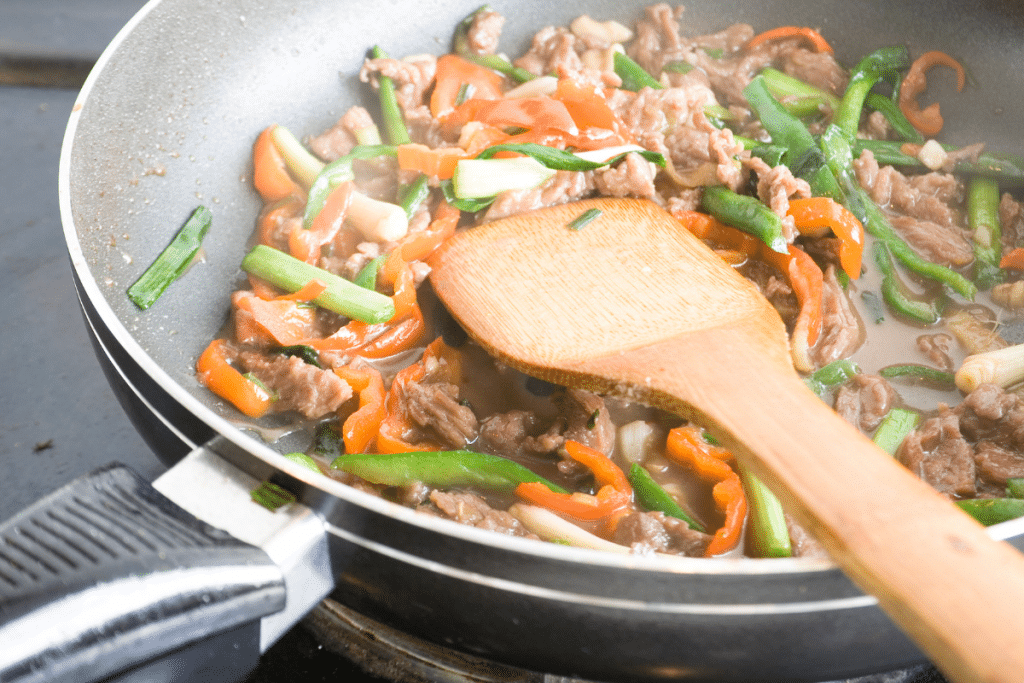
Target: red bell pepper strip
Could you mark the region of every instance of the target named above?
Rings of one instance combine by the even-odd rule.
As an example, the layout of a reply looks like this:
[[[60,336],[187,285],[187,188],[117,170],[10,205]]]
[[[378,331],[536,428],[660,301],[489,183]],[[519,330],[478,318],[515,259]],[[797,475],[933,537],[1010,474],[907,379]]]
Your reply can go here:
[[[704,438],[702,429],[691,423],[670,431],[666,444],[666,456],[678,464],[693,471],[704,480],[713,482],[712,495],[718,510],[724,514],[724,523],[715,533],[705,552],[706,558],[721,554],[736,547],[741,539],[747,511],[746,498],[739,475],[729,464],[733,456],[728,450],[711,444]]]
[[[1003,255],[999,263],[999,267],[1020,270],[1024,270],[1024,248],[1016,248]]]
[[[227,362],[224,346],[226,342],[222,339],[216,339],[211,342],[198,359],[196,367],[198,380],[217,395],[231,403],[244,414],[252,418],[258,418],[264,415],[272,404],[272,397],[259,385],[249,380]]]
[[[595,495],[579,493],[559,493],[538,482],[521,483],[515,490],[516,495],[532,503],[583,521],[607,519],[613,524],[621,514],[630,509],[632,500],[632,489],[624,472],[601,452],[574,441],[565,441],[565,452],[572,459],[588,467],[592,472],[599,488]]]
[[[470,157],[468,152],[458,147],[442,147],[433,149],[419,143],[411,143],[398,146],[396,152],[398,165],[401,170],[407,170],[418,171],[429,177],[435,177],[440,180],[450,179],[453,175],[458,161]]]
[[[380,372],[369,366],[355,368],[351,366],[334,367],[335,374],[348,383],[359,396],[359,407],[344,420],[342,427],[342,435],[346,453],[358,453],[365,452],[372,447],[383,420],[386,415],[384,386]]]
[[[452,54],[446,54],[437,60],[435,75],[435,84],[430,100],[430,109],[434,118],[439,118],[447,115],[459,105],[458,100],[461,92],[466,92],[467,101],[497,99],[502,97],[502,76],[496,72]]]
[[[769,41],[786,38],[799,37],[803,38],[810,42],[816,52],[832,54],[834,50],[818,31],[808,27],[788,26],[782,26],[761,33],[755,36],[746,44],[747,51]]]
[[[846,208],[828,197],[792,198],[789,203],[788,215],[793,217],[797,228],[802,234],[807,234],[814,229],[831,229],[840,241],[839,254],[841,267],[851,279],[856,279],[860,276],[862,257],[865,239],[863,226],[857,218]]]
[[[341,229],[350,206],[354,190],[353,182],[343,182],[330,192],[322,208],[317,214],[308,230],[300,224],[295,226],[289,234],[289,252],[296,258],[314,266],[319,261],[322,247],[332,242]]]
[[[930,51],[923,54],[913,62],[901,85],[899,97],[899,105],[901,110],[911,124],[921,133],[926,136],[936,136],[941,130],[944,122],[937,101],[922,110],[916,98],[927,89],[927,73],[932,67],[940,65],[948,66],[956,71],[958,92],[962,91],[966,81],[966,74],[962,65],[955,59],[940,51]]]
[[[283,157],[273,142],[272,133],[276,125],[268,126],[258,137],[253,146],[253,179],[256,189],[266,202],[276,201],[292,195],[301,196],[305,194],[289,174]]]

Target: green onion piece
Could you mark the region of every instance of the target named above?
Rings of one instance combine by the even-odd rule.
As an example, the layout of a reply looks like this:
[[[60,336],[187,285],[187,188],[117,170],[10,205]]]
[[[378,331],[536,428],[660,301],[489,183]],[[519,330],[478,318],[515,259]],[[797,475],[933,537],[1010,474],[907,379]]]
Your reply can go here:
[[[386,134],[390,143],[394,145],[407,144],[411,141],[401,109],[397,101],[394,82],[391,78],[378,74],[379,96]],[[374,46],[371,50],[371,56],[375,59],[388,59],[388,54],[378,46]]]
[[[670,62],[664,65],[663,71],[672,73],[683,74],[689,73],[691,71],[696,67],[688,62],[684,61],[676,61],[674,62]]]
[[[516,462],[494,455],[464,450],[387,453],[383,454],[357,453],[343,455],[332,462],[332,467],[353,474],[371,483],[388,486],[403,486],[418,482],[435,487],[475,486],[487,489],[510,491],[523,482],[540,482],[553,491],[565,493],[564,490]]]
[[[295,501],[296,499],[295,495],[278,485],[270,481],[265,481],[251,492],[251,499],[258,504],[266,508],[272,512],[276,511],[282,507]]]
[[[956,501],[957,505],[983,525],[989,526],[1024,516],[1024,499],[1018,498],[997,498],[995,499],[973,499]]]
[[[580,215],[568,223],[567,226],[569,229],[578,231],[596,219],[601,215],[602,211],[596,208],[591,208]]]
[[[307,454],[298,452],[284,454],[284,457],[318,474],[322,473],[316,461]]]
[[[550,169],[570,171],[588,171],[612,165],[630,153],[637,153],[647,160],[662,166],[667,164],[662,154],[637,147],[622,148],[621,152],[610,157],[599,161],[589,159],[585,156],[593,153],[585,152],[577,154],[535,143],[513,143],[495,145],[482,151],[474,160],[490,159],[499,152],[508,151],[526,155]],[[468,160],[460,160],[458,164],[464,163]]]
[[[901,408],[893,408],[888,412],[879,425],[872,439],[874,443],[889,454],[894,455],[910,431],[916,428],[920,421],[921,417],[917,412]]]
[[[750,510],[749,517],[751,528],[751,541],[756,554],[761,557],[792,557],[792,544],[782,506],[777,497],[753,474],[745,467],[739,466],[739,472],[747,497]]]
[[[706,528],[683,510],[673,498],[657,483],[646,469],[638,463],[634,462],[627,473],[627,477],[639,502],[648,510],[659,512],[685,521],[691,529],[706,533]]]
[[[452,179],[452,183],[455,196],[460,199],[490,197],[506,191],[532,188],[540,185],[555,175],[556,171],[547,167],[530,156],[502,159],[490,159],[486,158],[464,159],[458,162]]]
[[[470,198],[464,199],[456,197],[453,182],[450,180],[444,180],[440,182],[440,187],[447,203],[454,208],[467,213],[475,213],[483,210],[493,203],[496,197],[493,196],[481,198]]]
[[[616,51],[613,56],[613,67],[615,72],[622,80],[621,89],[637,92],[646,86],[655,89],[662,89],[663,87],[660,82],[624,53]]]
[[[212,213],[204,206],[198,206],[171,241],[133,285],[128,288],[127,293],[130,299],[140,308],[144,310],[152,306],[172,282],[183,274],[199,251],[202,242],[212,222]]]
[[[430,196],[430,189],[427,176],[421,173],[417,176],[416,180],[400,188],[397,204],[402,207],[409,219],[411,219],[418,209]]]
[[[368,262],[359,272],[353,280],[354,284],[369,290],[376,290],[377,274],[387,258],[386,254],[377,257]]]
[[[357,145],[346,155],[322,167],[311,183],[303,216],[303,226],[307,229],[312,227],[313,222],[322,209],[331,193],[338,185],[354,179],[354,174],[352,162],[357,159],[363,160],[377,158],[383,156],[395,156],[397,152],[395,147],[390,145]]]
[[[968,180],[967,210],[969,225],[973,232],[974,270],[974,280],[980,289],[989,289],[1005,279],[1005,274],[999,266],[1002,248],[1001,239],[1001,224],[999,216],[1000,192],[998,181],[994,179],[975,176]]]
[[[271,132],[271,139],[282,156],[289,170],[304,187],[309,188],[324,167],[324,163],[310,153],[294,135],[283,126],[276,125]]]
[[[290,345],[279,348],[279,353],[286,356],[299,358],[305,363],[322,369],[322,365],[320,364],[318,352],[310,346],[302,345]]]
[[[903,364],[884,367],[879,370],[879,375],[888,378],[907,378],[940,385],[947,387],[955,386],[954,373],[943,371],[923,365],[915,364]]]
[[[1014,498],[1024,498],[1024,478],[1011,478],[1007,480],[1007,497]]]
[[[277,286],[290,292],[297,291],[315,279],[327,284],[327,289],[313,300],[316,305],[356,320],[371,324],[390,320],[396,312],[391,298],[377,292],[368,290],[334,274],[301,261],[283,252],[265,245],[256,245],[243,260],[241,266],[246,272],[264,279]]]

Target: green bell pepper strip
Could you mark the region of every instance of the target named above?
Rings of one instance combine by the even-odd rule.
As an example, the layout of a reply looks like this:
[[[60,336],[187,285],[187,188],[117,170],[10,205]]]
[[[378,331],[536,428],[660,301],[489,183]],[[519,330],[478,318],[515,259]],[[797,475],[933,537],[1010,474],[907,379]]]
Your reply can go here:
[[[633,489],[635,496],[642,506],[649,510],[659,512],[685,521],[691,529],[706,533],[706,528],[683,510],[669,494],[657,483],[646,469],[638,463],[633,462],[627,473],[627,478]]]
[[[952,389],[955,385],[955,377],[954,373],[940,370],[923,365],[910,363],[888,366],[880,369],[878,374],[888,379],[897,378],[906,378],[938,385]]]
[[[421,173],[417,177],[414,181],[403,186],[399,190],[397,204],[401,206],[410,220],[419,208],[430,196],[430,189],[427,176]]]
[[[709,186],[704,188],[702,196],[702,207],[720,221],[737,228],[756,237],[773,250],[782,253],[788,253],[787,243],[783,234],[781,218],[757,198],[739,194],[723,186]]]
[[[353,280],[354,284],[369,290],[376,290],[376,283],[378,274],[381,267],[382,267],[388,256],[386,254],[377,257],[368,262],[366,265],[362,267]]]
[[[851,72],[849,82],[833,120],[833,124],[843,131],[851,140],[856,137],[865,101],[870,91],[885,74],[902,70],[910,66],[909,53],[905,45],[878,49],[864,57]]]
[[[315,460],[307,454],[298,452],[293,452],[291,453],[287,453],[284,457],[318,474],[323,474]]]
[[[883,114],[892,129],[903,141],[922,145],[925,141],[924,137],[909,121],[893,100],[878,93],[869,93],[865,101],[865,105],[870,108]]]
[[[1001,225],[998,211],[1000,200],[1000,190],[997,180],[976,176],[970,178],[968,182],[967,209],[969,226],[973,232],[972,244],[975,257],[974,268],[974,280],[980,289],[989,289],[1005,279],[1005,274],[999,266],[1002,249]]]
[[[407,144],[411,141],[403,115],[397,101],[394,81],[389,77],[378,74],[378,91],[385,130],[389,142],[393,145]],[[388,59],[387,53],[378,46],[374,46],[371,50],[371,56],[375,59]]]
[[[1011,478],[1007,480],[1007,497],[1014,498],[1024,498],[1024,478]]]
[[[799,118],[821,113],[821,107],[826,107],[833,112],[838,110],[841,100],[830,93],[770,67],[764,69],[760,72],[770,93],[779,101],[785,109]]]
[[[876,241],[873,246],[874,259],[882,274],[881,291],[883,299],[896,314],[926,324],[935,324],[941,316],[936,305],[931,302],[925,302],[913,299],[907,296],[891,262],[887,245],[881,241]]]
[[[993,499],[972,499],[955,501],[956,505],[985,526],[989,526],[1024,516],[1024,499],[1016,498],[995,498]]]
[[[961,159],[954,164],[952,169],[957,175],[979,176],[998,180],[1001,185],[1013,187],[1024,187],[1024,157],[1001,152],[982,152],[976,161]],[[852,144],[855,156],[859,156],[864,150],[870,150],[879,164],[922,169],[926,168],[918,158],[902,151],[903,142],[880,140],[856,139]],[[959,147],[943,144],[942,148],[948,152],[958,151]]]
[[[739,473],[747,496],[752,544],[757,555],[761,557],[771,557],[775,558],[792,556],[792,543],[782,506],[777,497],[754,475],[746,467],[740,466]]]
[[[908,434],[920,424],[921,416],[917,412],[901,408],[893,408],[884,417],[872,437],[872,441],[883,450],[893,456]]]
[[[511,491],[521,483],[539,482],[556,492],[565,493],[566,491],[516,462],[498,456],[465,450],[448,451],[423,451],[380,454],[368,453],[353,453],[340,456],[332,462],[332,467],[355,475],[371,483],[388,486],[403,486],[418,482],[434,487],[473,486],[492,490]]]
[[[856,363],[849,359],[837,359],[817,370],[804,379],[804,384],[824,401],[829,402],[828,397],[831,390],[837,386],[842,384],[861,371]]]
[[[202,242],[212,223],[212,214],[206,206],[198,206],[188,219],[154,261],[127,290],[128,297],[140,308],[144,310],[152,306],[170,285],[185,272],[199,250]]]

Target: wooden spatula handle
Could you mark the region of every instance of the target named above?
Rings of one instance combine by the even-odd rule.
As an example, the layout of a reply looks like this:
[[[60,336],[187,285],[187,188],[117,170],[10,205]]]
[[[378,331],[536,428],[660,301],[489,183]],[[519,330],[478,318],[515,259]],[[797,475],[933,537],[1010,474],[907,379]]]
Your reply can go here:
[[[875,595],[889,615],[953,681],[1024,682],[1024,556],[1007,544],[991,540],[984,528],[937,493],[839,417],[790,372],[760,355],[760,349],[735,343],[738,337],[724,330],[720,338],[705,332],[697,349],[691,340],[671,342],[603,361],[621,378],[627,364],[646,376],[633,378],[637,385],[650,387],[654,400],[675,411],[694,416],[760,476],[826,547],[843,570],[864,590]],[[684,360],[698,353],[701,363]],[[688,406],[700,405],[699,414]]]

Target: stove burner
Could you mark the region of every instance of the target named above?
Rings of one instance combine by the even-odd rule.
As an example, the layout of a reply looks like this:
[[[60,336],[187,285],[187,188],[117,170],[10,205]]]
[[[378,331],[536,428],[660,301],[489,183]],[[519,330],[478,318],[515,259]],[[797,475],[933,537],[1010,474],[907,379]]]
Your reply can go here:
[[[416,638],[360,614],[331,599],[326,599],[301,622],[325,649],[353,663],[369,675],[379,680],[397,683],[595,683],[583,679],[533,672],[470,655]],[[840,683],[946,683],[945,679],[929,665],[848,680]]]

